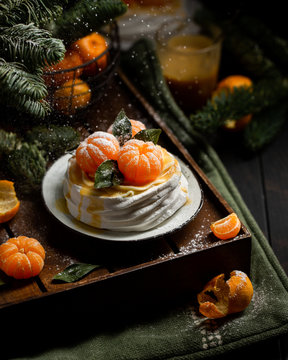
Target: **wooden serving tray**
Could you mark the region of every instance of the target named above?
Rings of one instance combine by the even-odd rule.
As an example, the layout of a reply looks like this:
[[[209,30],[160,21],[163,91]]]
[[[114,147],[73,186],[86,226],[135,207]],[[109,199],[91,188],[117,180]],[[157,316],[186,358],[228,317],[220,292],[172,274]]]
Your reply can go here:
[[[209,226],[214,221],[227,215],[233,211],[205,175],[187,151],[123,74],[121,78],[116,76],[99,101],[82,114],[71,124],[79,130],[84,137],[97,130],[107,130],[122,107],[130,118],[143,121],[147,127],[161,127],[163,131],[160,137],[160,144],[179,157],[191,168],[199,182],[203,192],[203,205],[195,219],[173,234],[156,239],[133,242],[117,242],[93,239],[73,231],[63,225],[48,212],[40,195],[21,199],[20,211],[9,223],[0,226],[1,243],[14,236],[25,235],[39,239],[46,251],[45,267],[39,276],[32,279],[19,281],[10,279],[8,283],[0,287],[0,309],[9,309],[37,302],[45,304],[46,309],[57,304],[57,308],[72,306],[81,304],[86,306],[121,304],[155,303],[164,300],[169,300],[193,294],[201,290],[204,284],[212,277],[223,272],[228,274],[233,270],[241,270],[249,274],[250,266],[251,236],[243,224],[239,235],[231,241],[219,241],[212,236]],[[81,280],[74,283],[54,283],[51,278],[70,264],[80,262],[102,265]]]

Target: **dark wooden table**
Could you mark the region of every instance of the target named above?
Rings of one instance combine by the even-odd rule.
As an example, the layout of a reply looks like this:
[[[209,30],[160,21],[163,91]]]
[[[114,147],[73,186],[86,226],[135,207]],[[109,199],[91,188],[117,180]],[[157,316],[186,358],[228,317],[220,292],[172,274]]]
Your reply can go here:
[[[288,121],[282,131],[272,143],[260,153],[250,158],[245,157],[239,143],[233,140],[233,136],[225,139],[229,142],[221,142],[215,145],[216,150],[236,185],[248,207],[258,223],[273,249],[284,270],[288,275],[288,243],[287,239],[288,229],[287,215],[288,203],[288,126]],[[244,356],[256,356],[260,359],[279,360],[288,360],[288,335],[279,338],[270,340],[235,353],[236,358],[243,359]]]

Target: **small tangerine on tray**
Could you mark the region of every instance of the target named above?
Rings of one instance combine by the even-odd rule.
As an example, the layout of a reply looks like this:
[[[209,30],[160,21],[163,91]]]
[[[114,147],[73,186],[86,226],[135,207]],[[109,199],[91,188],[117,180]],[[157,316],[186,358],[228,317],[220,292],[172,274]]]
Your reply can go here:
[[[133,137],[139,132],[146,129],[146,128],[145,124],[140,121],[131,119],[128,120],[130,121],[132,128],[132,137]],[[108,128],[107,132],[112,134],[113,128],[113,124]]]
[[[0,269],[8,275],[17,279],[26,279],[38,275],[42,270],[44,265],[45,255],[45,251],[43,247],[38,240],[24,236],[20,236],[13,238],[11,238],[1,245],[0,246]]]

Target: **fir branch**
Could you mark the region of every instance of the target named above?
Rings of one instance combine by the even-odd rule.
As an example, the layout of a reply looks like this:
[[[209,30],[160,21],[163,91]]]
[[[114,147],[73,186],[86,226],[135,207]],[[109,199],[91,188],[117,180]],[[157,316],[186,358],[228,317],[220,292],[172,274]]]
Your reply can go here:
[[[239,119],[244,116],[251,113],[257,113],[280,102],[288,96],[288,83],[284,80],[277,79],[273,81],[264,80],[255,84],[252,90],[242,87],[234,88],[233,92],[229,91],[220,93],[206,104],[202,109],[195,114],[191,115],[190,119],[195,129],[203,133],[210,134],[215,133],[218,128],[230,119]]]
[[[12,26],[21,23],[27,24],[32,22],[38,25],[47,23],[53,19],[59,17],[62,13],[62,8],[67,2],[67,0],[1,0],[0,7],[0,26]]]
[[[10,96],[14,99],[15,97],[20,98],[24,96],[28,97],[34,100],[39,100],[47,96],[47,89],[41,76],[37,74],[32,74],[28,72],[26,68],[23,64],[14,62],[12,63],[7,62],[3,59],[0,58],[0,101],[4,98],[4,101],[8,100]]]
[[[64,126],[50,125],[49,127],[41,126],[35,127],[26,134],[26,139],[29,143],[33,143],[37,145],[39,149],[46,153],[49,158],[54,158],[58,157],[66,152],[71,150],[75,148],[79,145],[80,139],[80,134],[70,126]]]
[[[253,119],[244,130],[244,145],[247,150],[251,152],[257,152],[265,146],[272,142],[276,136],[282,128],[286,120],[288,107],[286,103],[279,106],[272,107],[267,110],[260,113],[253,117]]]
[[[0,130],[0,158],[2,154],[7,154],[13,150],[16,149],[17,146],[20,142],[16,134],[12,132],[7,132],[1,129]]]
[[[259,44],[266,56],[270,57],[274,62],[275,64],[281,68],[281,70],[287,74],[288,52],[288,42],[286,39],[282,38],[275,34],[273,32],[264,22],[254,16],[245,15],[238,18],[238,23],[245,33],[249,36],[255,41]]]
[[[47,162],[43,154],[38,148],[37,146],[33,144],[23,143],[21,147],[9,153],[6,163],[9,171],[13,177],[17,178],[19,184],[21,182],[21,189],[25,192],[29,192],[33,190],[39,190],[42,182],[42,179],[46,171]]]
[[[115,18],[125,13],[127,9],[127,5],[120,0],[91,0],[89,1],[83,0],[77,2],[63,13],[62,17],[58,19],[53,30],[53,36],[59,38],[64,39],[68,42],[71,42],[83,36],[92,31],[99,30],[102,26],[110,23]],[[73,28],[73,34],[71,34],[71,28]]]
[[[24,112],[34,117],[43,118],[49,113],[51,109],[48,103],[44,99],[47,95],[47,89],[41,76],[42,71],[38,70],[36,74],[32,74],[27,71],[24,65],[17,63],[7,63],[4,59],[0,59],[0,102],[5,106],[10,106],[16,108],[19,112]]]
[[[236,27],[231,25],[225,29],[225,40],[223,43],[223,48],[228,54],[234,58],[235,62],[239,63],[248,73],[255,78],[281,78],[282,74],[271,59],[264,54],[263,50],[258,43],[249,37],[244,34]]]
[[[5,57],[6,61],[17,62],[24,63],[27,67],[32,68],[43,67],[48,64],[51,65],[58,62],[64,57],[65,51],[65,47],[62,41],[51,37],[51,33],[46,30],[40,29],[31,23],[27,25],[23,24],[18,24],[11,27],[4,27],[0,28],[0,56]]]

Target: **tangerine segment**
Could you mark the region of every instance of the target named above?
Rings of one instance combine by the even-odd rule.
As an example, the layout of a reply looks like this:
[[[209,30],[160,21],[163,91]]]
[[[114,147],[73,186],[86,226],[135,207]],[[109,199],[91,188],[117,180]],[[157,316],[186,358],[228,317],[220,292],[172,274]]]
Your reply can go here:
[[[235,213],[231,213],[231,214],[224,218],[212,223],[210,227],[214,235],[218,238],[224,240],[230,239],[236,236],[239,232],[241,228],[241,224],[240,220],[236,214]]]
[[[94,176],[95,173],[100,164],[106,160],[117,160],[120,149],[120,146],[118,141],[114,135],[101,131],[97,131],[84,140],[78,147],[76,151],[76,160],[81,169],[85,172],[92,176]]]
[[[128,120],[130,121],[132,128],[132,137],[133,137],[139,132],[146,129],[145,123],[144,125],[141,121],[139,121],[131,119]],[[112,134],[113,130],[113,124],[108,128],[107,132]]]
[[[118,159],[118,166],[120,171],[124,176],[125,180],[130,183],[136,185],[142,185],[154,181],[160,174],[162,170],[163,166],[163,157],[162,152],[160,147],[151,142],[145,142],[141,140],[132,139],[126,142],[120,151]]]
[[[14,217],[18,211],[20,206],[20,202],[17,197],[14,187],[14,183],[10,181],[6,180],[0,180],[0,223],[3,223],[8,221]]]
[[[10,239],[4,243],[0,247],[0,266],[1,270],[5,272],[9,276],[11,276],[17,279],[26,279],[38,275],[42,271],[44,264],[45,255],[45,251],[41,244],[35,239],[24,236],[18,236],[20,237]]]

